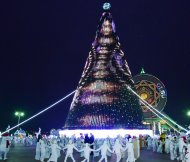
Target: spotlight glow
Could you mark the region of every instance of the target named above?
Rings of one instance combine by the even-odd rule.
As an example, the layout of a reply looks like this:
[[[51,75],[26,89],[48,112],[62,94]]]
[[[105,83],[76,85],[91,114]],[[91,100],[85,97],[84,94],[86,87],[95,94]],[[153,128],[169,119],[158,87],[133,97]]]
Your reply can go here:
[[[83,130],[77,129],[79,130],[62,130],[59,132],[60,136],[64,136],[65,135],[69,137],[73,136],[74,134],[76,137],[80,137],[81,132],[84,136],[84,134],[88,134],[92,133],[95,137],[96,138],[107,138],[108,136],[112,138],[114,138],[118,136],[119,135],[123,137],[126,135],[129,135],[139,137],[139,135],[148,135],[152,137],[153,137],[153,130],[147,129],[137,130],[139,129],[112,129],[108,130],[103,129],[99,130]]]

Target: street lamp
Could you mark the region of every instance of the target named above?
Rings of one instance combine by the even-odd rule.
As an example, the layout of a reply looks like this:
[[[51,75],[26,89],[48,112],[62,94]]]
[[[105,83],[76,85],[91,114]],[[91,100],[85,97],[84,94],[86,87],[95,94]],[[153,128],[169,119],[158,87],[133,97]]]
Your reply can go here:
[[[20,121],[20,118],[24,116],[25,115],[24,112],[15,112],[15,116],[19,117],[18,118],[18,124],[19,125]],[[19,126],[17,128],[18,130]]]
[[[190,110],[188,111],[187,112],[187,116],[190,116]]]

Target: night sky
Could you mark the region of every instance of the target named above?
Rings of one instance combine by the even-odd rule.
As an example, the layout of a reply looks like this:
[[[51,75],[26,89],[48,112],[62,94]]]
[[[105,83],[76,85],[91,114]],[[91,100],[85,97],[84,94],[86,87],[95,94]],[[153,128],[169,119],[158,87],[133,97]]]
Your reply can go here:
[[[103,11],[102,8],[103,1],[82,0],[76,1],[64,0],[28,1],[1,1],[0,4],[0,100],[0,130],[4,131],[9,123],[12,126],[17,123],[17,118],[13,115],[16,110],[24,111],[27,114],[21,120],[25,119],[31,116],[62,98],[67,94],[76,89],[80,78],[93,41],[99,20]],[[147,73],[154,75],[160,79],[166,87],[168,95],[168,101],[164,111],[175,121],[184,126],[190,123],[190,117],[186,117],[186,112],[190,106],[190,69],[189,65],[190,57],[190,13],[188,1],[179,1],[175,0],[161,1],[144,1],[134,0],[132,1],[116,0],[111,3],[112,7],[111,11],[116,25],[116,29],[119,36],[121,45],[133,76],[140,72],[142,66]],[[37,130],[40,126],[44,131],[48,131],[52,128],[61,128],[64,124],[73,97],[71,97],[50,110],[22,126],[23,129],[30,130]]]

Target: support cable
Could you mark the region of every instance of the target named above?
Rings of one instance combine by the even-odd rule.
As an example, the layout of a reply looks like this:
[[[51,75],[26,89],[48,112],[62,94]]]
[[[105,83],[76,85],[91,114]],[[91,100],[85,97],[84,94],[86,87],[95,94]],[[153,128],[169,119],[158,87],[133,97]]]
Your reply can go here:
[[[74,94],[76,90],[73,91],[64,97],[53,104],[44,109],[36,114],[27,119],[20,123],[16,125],[11,128],[10,128],[0,134],[2,135],[18,127],[19,126],[20,126],[29,121],[41,114],[50,109],[51,108],[53,108],[55,106],[69,97],[73,94]]]
[[[178,124],[172,120],[170,119],[165,115],[156,109],[145,100],[142,99],[131,87],[127,86],[128,89],[139,98],[142,104],[144,105],[155,114],[157,113],[163,117],[167,119],[169,121],[175,125],[176,125],[180,128],[187,132],[188,130]],[[170,127],[172,125],[167,122],[167,123]],[[164,120],[164,119],[159,117],[159,118],[165,121],[167,120]],[[154,112],[155,110],[156,112],[156,113]],[[172,127],[174,130],[173,126]],[[176,131],[176,128],[175,129]]]

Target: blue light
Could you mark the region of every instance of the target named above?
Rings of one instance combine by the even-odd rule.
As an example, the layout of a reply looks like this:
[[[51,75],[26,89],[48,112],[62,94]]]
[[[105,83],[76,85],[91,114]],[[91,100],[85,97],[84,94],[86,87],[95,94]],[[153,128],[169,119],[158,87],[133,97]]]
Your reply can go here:
[[[109,10],[111,8],[111,4],[109,3],[104,3],[103,6],[104,11],[105,10]]]

